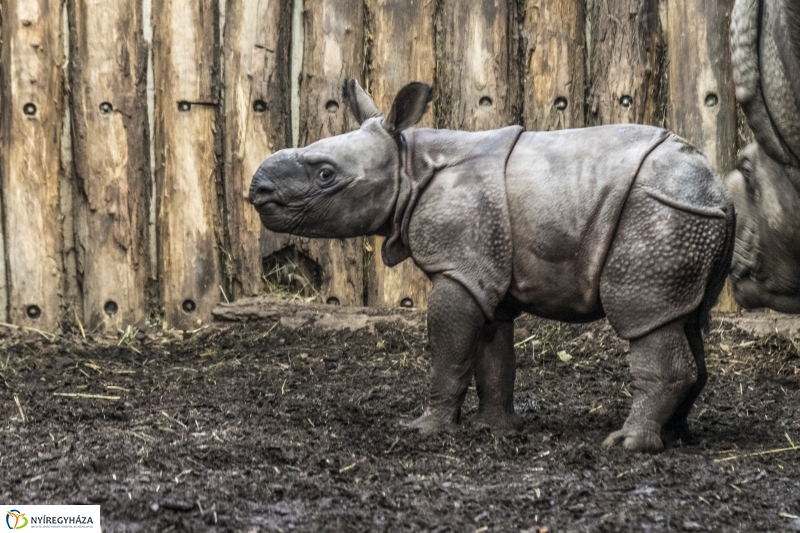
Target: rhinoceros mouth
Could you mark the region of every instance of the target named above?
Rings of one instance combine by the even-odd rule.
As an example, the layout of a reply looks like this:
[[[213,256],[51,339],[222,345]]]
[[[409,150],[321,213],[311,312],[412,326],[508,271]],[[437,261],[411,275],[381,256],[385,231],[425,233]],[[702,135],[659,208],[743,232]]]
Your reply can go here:
[[[257,199],[253,203],[254,207],[260,212],[274,210],[274,208],[284,208],[288,205],[277,200],[270,198],[265,198],[263,199]]]

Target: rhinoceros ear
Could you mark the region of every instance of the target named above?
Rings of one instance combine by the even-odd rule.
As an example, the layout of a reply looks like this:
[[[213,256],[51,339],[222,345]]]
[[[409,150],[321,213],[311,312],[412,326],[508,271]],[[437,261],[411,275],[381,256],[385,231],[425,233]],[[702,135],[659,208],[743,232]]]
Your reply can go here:
[[[377,107],[372,99],[363,89],[355,79],[349,78],[344,81],[342,87],[342,98],[353,114],[356,121],[360,124],[370,118],[383,116],[383,114]]]
[[[401,88],[396,96],[389,114],[384,120],[384,127],[392,134],[399,134],[401,131],[414,125],[421,119],[425,112],[428,104],[433,99],[433,87],[424,83],[418,82],[412,82]]]

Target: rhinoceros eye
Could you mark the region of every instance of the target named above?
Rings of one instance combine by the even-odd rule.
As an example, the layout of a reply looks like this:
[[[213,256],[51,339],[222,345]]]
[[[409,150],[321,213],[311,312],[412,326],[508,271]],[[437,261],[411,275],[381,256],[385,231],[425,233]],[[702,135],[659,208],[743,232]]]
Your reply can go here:
[[[319,181],[321,185],[327,185],[331,184],[335,175],[334,171],[331,169],[326,167],[319,170],[317,174]]]
[[[751,176],[752,168],[752,162],[747,158],[742,158],[739,164],[739,169],[745,179],[749,181]]]

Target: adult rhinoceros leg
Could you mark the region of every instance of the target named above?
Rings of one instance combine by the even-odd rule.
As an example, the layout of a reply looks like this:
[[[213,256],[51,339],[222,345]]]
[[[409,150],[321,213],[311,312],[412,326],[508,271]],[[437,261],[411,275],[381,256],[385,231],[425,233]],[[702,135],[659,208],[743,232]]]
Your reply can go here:
[[[684,328],[685,320],[681,319],[670,323],[640,338],[631,341],[629,358],[634,390],[632,408],[621,430],[611,433],[603,443],[607,446],[622,443],[625,449],[654,453],[662,450],[661,430],[665,423],[676,414],[698,384],[694,360]],[[688,407],[694,402],[693,397]]]
[[[429,406],[422,416],[406,425],[428,433],[445,429],[460,421],[460,411],[475,368],[478,340],[485,322],[485,317],[482,310],[469,292],[459,283],[439,274],[432,279],[432,288],[428,302],[428,327],[429,343],[431,351],[432,377],[430,388]]]
[[[514,324],[512,320],[497,320],[488,323],[483,327],[477,351],[477,360],[475,370],[476,387],[479,398],[479,407],[475,422],[490,427],[495,430],[520,430],[523,424],[521,418],[515,413],[513,403],[513,394],[516,371],[516,363],[513,346],[513,338]]]

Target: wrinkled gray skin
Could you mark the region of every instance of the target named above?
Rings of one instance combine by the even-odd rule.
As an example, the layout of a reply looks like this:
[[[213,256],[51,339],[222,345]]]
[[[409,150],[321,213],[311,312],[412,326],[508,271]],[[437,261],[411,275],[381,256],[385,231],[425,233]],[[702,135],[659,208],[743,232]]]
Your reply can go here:
[[[632,409],[623,427],[609,435],[604,444],[653,453],[663,449],[662,437],[685,431],[687,414],[707,380],[701,331],[728,273],[734,238],[734,210],[720,179],[714,175],[706,159],[683,140],[658,128],[630,125],[551,132],[524,132],[517,126],[479,133],[411,128],[424,113],[433,89],[421,83],[410,83],[399,92],[386,118],[353,79],[344,84],[343,98],[362,126],[357,131],[322,140],[304,148],[281,150],[263,162],[252,181],[249,197],[269,230],[314,237],[347,237],[376,234],[386,236],[381,255],[390,267],[410,256],[433,281],[427,317],[433,368],[429,404],[423,415],[407,425],[430,433],[459,423],[461,407],[473,376],[480,402],[475,422],[500,430],[519,429],[522,423],[513,406],[514,379],[513,319],[523,311],[566,321],[583,322],[607,316],[617,333],[630,341],[630,361],[634,393]]]
[[[800,0],[737,0],[732,16],[731,41],[736,95],[743,108],[756,140],[742,152],[737,170],[725,177],[737,211],[737,235],[731,275],[736,300],[746,308],[768,307],[783,312],[800,314]]]

